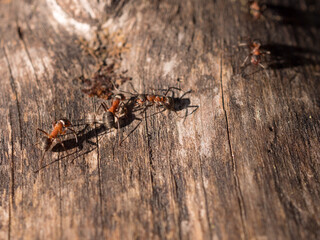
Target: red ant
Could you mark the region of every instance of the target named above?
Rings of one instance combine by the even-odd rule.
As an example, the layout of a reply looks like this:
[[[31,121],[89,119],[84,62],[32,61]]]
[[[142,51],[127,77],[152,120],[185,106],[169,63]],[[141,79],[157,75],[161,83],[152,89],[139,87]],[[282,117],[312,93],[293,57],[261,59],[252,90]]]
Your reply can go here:
[[[248,54],[241,66],[242,70],[243,69],[246,67],[245,65],[249,57],[250,57],[250,62],[254,65],[258,65],[264,69],[266,68],[265,66],[261,64],[261,56],[268,54],[270,54],[270,52],[269,51],[265,51],[260,49],[261,45],[261,42],[258,40],[249,40],[249,43],[243,43],[238,46],[248,46],[250,51],[249,56]]]
[[[252,15],[255,20],[260,19],[258,18],[263,17],[263,13],[266,9],[266,5],[265,4],[259,5],[258,1],[250,1],[248,2],[249,6],[249,11],[251,15]]]
[[[143,94],[139,94],[136,99],[136,103],[141,106],[147,104],[145,103],[150,103],[148,104],[152,105],[156,104],[156,106],[162,106],[166,109],[174,111],[174,99],[171,97],[166,96],[167,92],[165,95],[157,95]]]
[[[59,134],[61,135],[65,134],[67,129],[68,129],[74,133],[75,134],[76,142],[78,142],[77,136],[76,132],[72,129],[69,127],[72,126],[72,125],[70,121],[66,119],[61,119],[59,120],[54,122],[52,126],[53,126],[53,129],[50,134],[39,128],[36,130],[39,131],[46,135],[40,139],[40,149],[45,151],[44,152],[43,155],[42,155],[40,163],[40,167],[41,167],[43,158],[45,154],[50,148],[55,140],[59,141],[62,146],[64,147],[63,143],[57,138]]]
[[[166,91],[164,95],[144,94],[135,94],[129,93],[134,96],[132,98],[136,106],[143,108],[141,113],[146,112],[146,111],[149,106],[152,106],[163,107],[163,111],[157,113],[161,113],[165,110],[173,111],[175,113],[181,118],[183,118],[178,115],[177,110],[178,112],[174,96],[174,91],[173,93],[172,89],[180,90],[181,92],[181,89],[173,87],[169,87]],[[121,141],[119,145],[121,145],[123,141],[127,139],[132,132],[141,124],[142,120],[143,119],[141,119],[135,118],[140,121],[136,127]],[[181,100],[184,95],[188,93],[190,93],[190,91],[189,91],[185,93],[178,99]],[[170,90],[172,92],[172,96],[170,97],[166,95],[169,93]]]
[[[104,113],[99,115],[95,114],[89,114],[87,120],[89,123],[90,124],[97,123],[104,124],[106,128],[111,128],[115,127],[115,117],[119,117],[116,114],[116,113],[121,111],[121,115],[122,114],[124,110],[124,106],[123,108],[120,108],[121,104],[125,99],[124,95],[120,94],[116,94],[112,102],[112,104],[110,108],[107,108],[106,104],[105,103],[101,103],[100,107],[104,107],[103,108],[105,112]]]
[[[130,99],[126,102],[125,103],[126,97],[122,94],[118,94],[113,97],[113,100],[110,108],[107,107],[105,103],[101,103],[100,107],[98,108],[98,112],[101,106],[104,110],[105,111],[101,114],[92,113],[87,116],[87,123],[91,125],[92,124],[96,123],[104,125],[107,129],[116,128],[115,119],[116,117],[117,119],[118,130],[120,130],[120,120],[124,118],[125,117],[123,116],[128,117],[128,111],[129,105],[132,105],[132,100]],[[129,108],[132,110],[132,107]]]

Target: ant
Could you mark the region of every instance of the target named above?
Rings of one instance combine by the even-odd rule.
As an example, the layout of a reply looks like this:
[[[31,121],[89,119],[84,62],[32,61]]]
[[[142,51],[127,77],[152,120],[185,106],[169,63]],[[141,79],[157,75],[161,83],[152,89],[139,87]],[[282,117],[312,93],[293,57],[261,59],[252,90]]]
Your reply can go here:
[[[252,64],[257,66],[258,65],[264,69],[266,68],[265,66],[261,64],[261,56],[268,54],[270,54],[270,52],[268,51],[260,50],[261,44],[260,40],[249,40],[249,42],[240,44],[239,46],[248,46],[250,52],[246,57],[244,61],[241,66],[241,67],[244,71],[245,65],[250,56],[250,61]]]
[[[146,117],[150,117],[156,114],[161,113],[166,110],[168,110],[174,112],[179,118],[183,118],[185,119],[187,115],[186,111],[186,116],[182,117],[178,115],[177,111],[182,110],[181,106],[177,106],[183,104],[181,103],[185,103],[182,98],[187,94],[191,92],[192,91],[185,92],[182,96],[178,98],[174,98],[174,91],[171,90],[174,89],[181,91],[181,89],[173,87],[171,87],[167,89],[163,89],[162,91],[166,91],[163,95],[147,94],[133,94],[129,92],[126,92],[132,95],[132,98],[134,105],[139,108],[133,109],[138,111],[142,109],[141,113],[145,113],[146,112],[148,107],[153,106],[161,107],[164,109],[163,110]],[[119,145],[121,145],[129,136],[133,131],[135,131],[142,122],[142,119],[136,118],[134,118],[140,121],[126,137],[121,141]],[[170,91],[172,92],[172,96],[167,96]],[[198,107],[199,106],[189,106],[192,107],[196,107],[196,111]],[[135,92],[136,92],[133,87],[132,87]],[[191,113],[192,114],[195,110]]]
[[[263,13],[266,9],[266,5],[265,4],[259,5],[258,1],[250,1],[248,2],[249,6],[249,11],[251,15],[252,15],[255,20],[257,20],[261,17],[263,17]]]
[[[89,125],[96,123],[101,124],[105,127],[109,129],[114,128],[116,128],[116,123],[117,123],[117,127],[119,131],[121,126],[122,125],[121,120],[125,119],[126,120],[129,118],[133,108],[133,103],[132,98],[126,101],[125,102],[126,98],[123,94],[118,94],[113,97],[113,100],[110,108],[107,107],[105,103],[101,103],[100,107],[98,108],[98,112],[101,106],[104,110],[105,111],[101,114],[92,113],[87,116],[86,121]],[[115,123],[115,118],[117,118],[117,122]]]
[[[169,89],[165,95],[159,95],[143,94],[139,94],[136,98],[136,103],[141,106],[147,104],[145,103],[149,103],[149,105],[154,105],[154,104],[159,107],[162,106],[166,109],[169,110],[174,111],[174,101],[173,97],[170,97],[166,96],[169,91]]]
[[[42,165],[42,161],[45,154],[50,148],[55,140],[59,141],[61,145],[65,148],[62,142],[58,139],[58,135],[60,134],[61,135],[65,134],[67,129],[68,129],[73,132],[75,136],[76,142],[78,142],[77,136],[76,132],[72,129],[70,127],[72,126],[71,122],[67,119],[61,119],[52,123],[54,124],[52,125],[53,129],[50,134],[39,128],[37,128],[37,130],[46,135],[40,139],[40,149],[44,151],[44,152],[41,158],[40,165],[41,166]]]
[[[115,117],[119,118],[116,113],[120,112],[120,114],[124,114],[122,113],[125,112],[125,107],[120,107],[125,99],[125,96],[122,94],[119,94],[115,95],[110,108],[107,108],[106,104],[102,102],[99,108],[99,110],[101,106],[103,108],[105,112],[101,114],[89,114],[87,118],[87,120],[89,124],[98,123],[103,124],[106,128],[111,128],[115,127]]]

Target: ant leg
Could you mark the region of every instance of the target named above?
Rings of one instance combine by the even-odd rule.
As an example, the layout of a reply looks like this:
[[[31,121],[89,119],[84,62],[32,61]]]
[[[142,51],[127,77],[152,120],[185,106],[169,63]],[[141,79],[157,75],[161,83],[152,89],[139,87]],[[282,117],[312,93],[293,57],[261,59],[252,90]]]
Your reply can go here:
[[[266,69],[266,68],[263,64],[259,63],[257,64],[264,69]]]
[[[64,151],[68,151],[67,150],[65,147],[65,146],[61,140],[57,138],[54,139],[57,140],[64,149]]]
[[[76,141],[76,143],[78,143],[78,139],[77,136],[76,131],[71,128],[66,128],[69,130],[74,134]]]
[[[166,95],[171,91],[174,96],[174,91],[172,91],[172,89],[180,91],[182,91],[182,89],[180,88],[174,87],[170,87],[167,89],[159,89],[157,90],[165,91],[165,92],[164,96],[168,96]]]
[[[164,108],[162,110],[152,114],[148,116],[145,117],[148,118],[154,116],[158,114],[161,114],[165,111],[167,110]]]
[[[39,128],[36,129],[36,130],[41,132],[47,136],[49,137],[50,135],[46,132],[43,130]]]
[[[131,92],[124,91],[122,90],[118,90],[125,93],[127,93],[134,96],[135,95],[139,95],[139,94],[135,89],[132,83],[131,82],[127,83],[131,86],[131,88],[135,94],[134,94]]]
[[[118,136],[118,143],[120,146],[120,122],[119,124],[120,117],[119,119],[116,115],[115,117],[117,118],[117,128],[118,132],[117,130],[118,134],[117,133]]]
[[[46,151],[44,151],[41,157],[39,167],[35,172],[34,170],[34,173],[38,173],[43,167],[42,168],[42,164]]]
[[[266,74],[269,79],[270,77],[267,71],[265,66],[260,63],[259,62],[259,66],[263,68],[264,69]]]
[[[183,94],[181,97],[178,98],[181,99],[186,95],[192,92],[192,90],[190,90],[184,93]]]
[[[133,94],[132,92],[125,91],[123,90],[121,90],[115,86],[116,85],[112,82],[113,85],[115,89],[119,92],[126,93],[131,95],[134,96],[134,95],[139,94],[134,88],[131,82],[127,83],[131,86],[132,90],[137,94]]]
[[[107,105],[106,107],[106,103],[102,102],[97,110],[97,113],[99,111],[101,107],[102,107],[105,112],[108,110]]]
[[[240,68],[244,68],[245,65],[250,55],[247,55],[245,59],[241,65]]]
[[[135,118],[140,121],[130,132],[126,137],[119,142],[119,146],[121,146],[122,143],[136,130],[142,122],[144,120],[141,119]]]

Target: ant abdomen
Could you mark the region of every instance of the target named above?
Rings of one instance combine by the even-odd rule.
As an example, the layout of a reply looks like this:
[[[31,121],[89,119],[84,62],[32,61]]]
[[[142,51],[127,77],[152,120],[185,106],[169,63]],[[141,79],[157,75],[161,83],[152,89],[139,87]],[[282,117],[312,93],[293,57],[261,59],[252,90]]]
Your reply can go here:
[[[103,112],[102,121],[105,126],[105,127],[109,128],[113,128],[115,126],[114,115],[112,112],[106,111],[104,114]]]
[[[40,140],[40,149],[45,150],[43,151],[48,151],[50,147],[52,144],[52,140],[50,138],[46,137],[42,137]]]

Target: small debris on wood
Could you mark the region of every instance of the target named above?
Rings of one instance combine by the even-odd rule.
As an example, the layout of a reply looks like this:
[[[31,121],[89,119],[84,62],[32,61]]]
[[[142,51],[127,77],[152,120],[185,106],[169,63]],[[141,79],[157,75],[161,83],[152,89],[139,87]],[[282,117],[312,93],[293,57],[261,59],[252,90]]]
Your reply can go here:
[[[132,79],[124,75],[125,71],[121,71],[120,69],[122,57],[122,53],[127,52],[130,46],[126,42],[125,36],[119,31],[110,34],[107,28],[105,28],[96,31],[93,37],[89,42],[81,38],[77,42],[80,46],[84,55],[88,55],[94,58],[96,63],[96,71],[89,77],[83,76],[83,75],[77,78],[83,86],[82,91],[83,92],[91,97],[96,97],[108,100],[113,95],[112,91],[117,88],[125,82]]]

